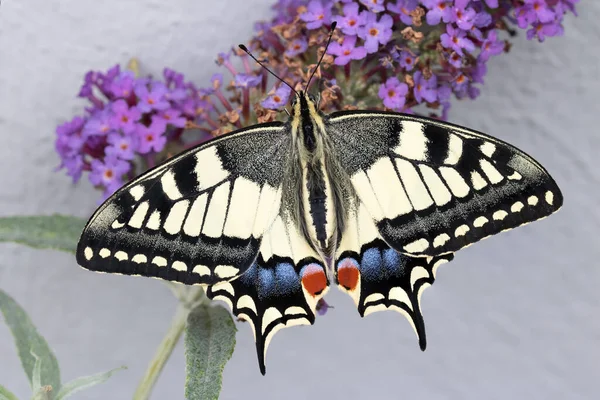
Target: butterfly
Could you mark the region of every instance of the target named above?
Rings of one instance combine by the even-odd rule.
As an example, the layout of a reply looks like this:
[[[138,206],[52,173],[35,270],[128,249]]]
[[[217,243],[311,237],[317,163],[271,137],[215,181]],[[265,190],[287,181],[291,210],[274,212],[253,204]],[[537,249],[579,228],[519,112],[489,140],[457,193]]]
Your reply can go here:
[[[225,301],[237,317],[248,322],[253,330],[261,373],[265,374],[265,353],[274,334],[282,328],[314,323],[317,304],[333,284],[351,296],[361,316],[383,310],[393,310],[405,315],[417,334],[421,350],[426,348],[425,328],[420,306],[421,291],[434,282],[438,266],[452,260],[455,252],[484,238],[547,216],[561,208],[563,197],[557,185],[545,169],[529,155],[507,143],[476,131],[434,119],[383,111],[340,111],[324,116],[312,94],[294,90],[288,121],[259,124],[222,135],[173,157],[123,186],[100,206],[87,223],[78,244],[76,256],[79,265],[93,271],[149,276],[187,284],[205,286],[209,298]]]

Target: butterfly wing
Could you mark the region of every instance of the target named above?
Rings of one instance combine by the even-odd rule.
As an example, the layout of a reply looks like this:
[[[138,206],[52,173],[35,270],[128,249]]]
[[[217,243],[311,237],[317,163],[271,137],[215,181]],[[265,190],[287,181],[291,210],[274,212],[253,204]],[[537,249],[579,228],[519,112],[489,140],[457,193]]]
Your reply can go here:
[[[434,282],[437,268],[442,264],[453,260],[453,253],[431,257],[411,257],[394,250],[382,240],[373,221],[364,204],[360,203],[358,207],[351,208],[347,220],[346,227],[336,253],[334,268],[337,286],[352,297],[361,316],[365,316],[375,311],[391,310],[399,312],[407,318],[417,335],[421,349],[425,351],[426,343],[425,326],[420,307],[421,292]]]
[[[532,158],[515,147],[487,135],[440,121],[395,113],[355,111],[333,113],[326,122],[326,129],[342,170],[346,172],[358,197],[372,217],[383,240],[396,250],[408,255],[431,256],[454,252],[486,237],[550,215],[561,207],[563,199],[559,188],[544,168]]]
[[[283,214],[276,218],[271,228],[263,237],[258,257],[248,270],[234,280],[217,284],[208,288],[207,295],[213,299],[222,300],[229,305],[235,315],[249,323],[254,333],[260,369],[262,374],[266,373],[265,362],[266,351],[273,336],[280,329],[292,326],[313,324],[315,320],[315,311],[318,300],[327,292],[329,284],[323,262],[315,251],[301,235],[295,223]]]
[[[148,276],[191,284],[210,284],[230,280],[246,271],[256,259],[262,235],[278,215],[281,201],[281,185],[285,160],[289,147],[289,136],[284,125],[280,123],[271,123],[233,132],[191,149],[143,174],[114,193],[91,217],[80,238],[76,255],[79,266],[96,271]]]

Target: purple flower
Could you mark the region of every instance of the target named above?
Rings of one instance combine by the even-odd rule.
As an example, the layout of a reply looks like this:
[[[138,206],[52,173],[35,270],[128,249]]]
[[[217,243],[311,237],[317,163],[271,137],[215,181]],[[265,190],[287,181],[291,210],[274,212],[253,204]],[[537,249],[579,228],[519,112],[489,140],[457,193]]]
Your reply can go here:
[[[135,76],[132,71],[124,71],[117,76],[112,81],[110,85],[110,92],[117,98],[128,98],[133,92],[134,88]]]
[[[303,38],[298,38],[293,40],[288,47],[284,54],[289,57],[293,57],[297,55],[305,52],[307,48],[307,43],[306,39],[302,37]]]
[[[481,52],[478,57],[479,60],[484,62],[488,60],[491,56],[499,54],[503,52],[504,48],[504,43],[498,40],[496,31],[493,30],[489,32],[488,36],[481,46]]]
[[[163,134],[166,128],[165,122],[159,119],[153,118],[149,127],[138,123],[136,132],[139,140],[139,152],[142,154],[146,154],[152,151],[159,152],[163,149],[166,143],[166,139]]]
[[[385,0],[358,0],[371,11],[377,13],[378,13],[385,10],[384,1]]]
[[[545,0],[525,0],[525,4],[529,6],[537,18],[541,23],[547,23],[555,19],[555,14],[547,5]]]
[[[537,18],[535,13],[529,4],[515,9],[515,13],[517,21],[518,26],[523,29],[530,25],[531,23],[535,22]]]
[[[105,148],[105,154],[108,156],[115,157],[124,160],[132,160],[135,156],[135,151],[137,148],[137,136],[123,135],[115,133],[108,136],[107,141],[110,145]]]
[[[235,76],[234,82],[234,86],[238,88],[246,88],[255,87],[259,85],[262,81],[262,75],[260,76],[255,75],[251,74],[239,73]]]
[[[393,13],[399,14],[402,22],[407,25],[412,25],[413,21],[410,13],[416,9],[418,5],[418,0],[397,0],[395,4],[389,3],[387,6],[387,10]]]
[[[106,135],[114,131],[115,129],[114,125],[112,125],[112,113],[108,110],[97,110],[88,120],[83,128],[83,137],[85,138],[96,135]]]
[[[383,100],[383,103],[385,107],[399,111],[401,111],[405,105],[406,95],[408,92],[408,87],[405,83],[401,83],[396,77],[388,78],[384,84],[381,84],[378,93],[379,97]]]
[[[145,84],[143,85],[137,85],[135,88],[135,93],[139,99],[137,106],[140,111],[144,113],[150,112],[153,110],[163,110],[169,108],[170,106],[169,102],[164,97],[167,91],[164,85],[153,85],[152,90],[149,90]]]
[[[448,62],[453,66],[457,68],[461,68],[462,66],[463,61],[463,57],[457,53],[453,51],[448,58]]]
[[[343,6],[343,16],[335,16],[333,19],[337,22],[338,26],[345,35],[358,35],[358,29],[365,24],[366,17],[366,13],[364,12],[359,13],[359,5],[356,3],[350,3]]]
[[[472,7],[466,8],[466,6],[470,0],[456,0],[455,5],[452,9],[452,22],[455,22],[457,26],[461,29],[466,30],[470,30],[474,25],[476,14],[475,10]]]
[[[472,41],[465,37],[466,33],[462,30],[453,28],[451,25],[446,25],[446,33],[441,35],[441,43],[443,47],[452,49],[459,54],[463,55],[462,48],[466,49],[467,51],[472,52],[475,48],[475,47]]]
[[[369,12],[366,16],[365,26],[360,28],[359,31],[358,36],[365,40],[364,46],[368,53],[374,53],[378,50],[379,44],[386,45],[391,38],[392,34],[391,28],[393,24],[393,20],[391,16],[386,14],[382,15],[381,19],[377,22],[377,15]]]
[[[307,11],[301,14],[300,15],[300,19],[305,22],[308,29],[316,29],[320,28],[324,24],[329,24],[331,21],[331,3],[327,1],[327,5],[325,6],[318,0],[313,0],[309,2],[307,7]]]
[[[331,43],[328,49],[329,54],[337,55],[334,64],[339,65],[345,65],[352,60],[357,60],[366,57],[367,52],[364,47],[355,47],[357,38],[356,36],[345,36],[342,44],[335,42]]]
[[[537,37],[540,42],[543,42],[547,36],[559,36],[563,34],[563,29],[559,22],[555,22],[544,24],[534,23],[532,28],[527,31],[527,39],[531,40],[532,38]]]
[[[407,71],[411,71],[414,66],[415,58],[412,54],[407,51],[402,50],[404,51],[401,51],[397,58],[400,65],[403,68]]]
[[[120,99],[113,103],[112,104],[111,108],[113,112],[113,115],[111,119],[111,126],[115,127],[115,129],[121,129],[124,133],[128,134],[134,131],[136,126],[136,122],[141,118],[141,112],[135,107],[129,107],[125,100]]]
[[[452,16],[451,12],[451,8],[449,4],[446,0],[422,0],[423,5],[425,5],[429,10],[426,15],[426,20],[429,25],[438,25],[442,19],[446,22],[449,22]]]
[[[179,128],[183,128],[186,126],[187,120],[185,117],[183,117],[181,112],[175,109],[168,109],[158,113],[157,115],[153,116],[153,120],[162,121],[165,125],[171,125]]]
[[[261,105],[266,108],[275,110],[279,109],[287,104],[291,90],[287,85],[281,84],[274,92],[273,94],[269,95],[266,99],[261,102]]]
[[[130,164],[127,162],[111,156],[106,156],[102,161],[97,159],[91,160],[91,171],[89,177],[91,183],[97,186],[104,186],[107,192],[112,192],[122,185],[122,176],[130,170]]]
[[[63,168],[64,167],[67,171],[67,175],[71,176],[73,183],[76,183],[81,177],[83,170],[84,164],[83,159],[83,155],[78,154],[71,157],[63,159],[59,168]]]
[[[416,101],[420,103],[424,100],[431,103],[436,101],[437,95],[437,79],[436,75],[432,75],[429,79],[425,79],[425,78],[420,71],[415,72],[413,77],[414,83],[414,94]]]

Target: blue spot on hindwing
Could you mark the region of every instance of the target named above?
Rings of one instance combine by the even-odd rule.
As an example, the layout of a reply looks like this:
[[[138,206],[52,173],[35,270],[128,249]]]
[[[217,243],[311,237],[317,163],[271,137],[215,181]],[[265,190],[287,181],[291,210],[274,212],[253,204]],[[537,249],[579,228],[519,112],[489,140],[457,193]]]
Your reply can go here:
[[[362,257],[360,264],[360,269],[361,275],[365,280],[370,281],[375,281],[379,280],[381,276],[382,258],[380,250],[377,248],[370,248],[363,252]]]
[[[387,277],[395,276],[395,277],[399,276],[403,273],[404,267],[404,263],[405,257],[398,252],[390,248],[382,251],[383,264],[382,267],[384,275]]]
[[[278,294],[283,295],[296,291],[300,288],[300,279],[293,265],[289,263],[277,263],[275,270],[275,277]]]

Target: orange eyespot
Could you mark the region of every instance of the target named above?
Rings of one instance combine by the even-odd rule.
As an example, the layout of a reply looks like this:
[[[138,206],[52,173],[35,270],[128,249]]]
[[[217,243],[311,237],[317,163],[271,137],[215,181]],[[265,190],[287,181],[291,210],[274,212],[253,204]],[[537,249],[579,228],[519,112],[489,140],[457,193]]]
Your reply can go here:
[[[360,275],[357,262],[350,258],[346,258],[338,263],[337,272],[337,277],[338,283],[346,289],[352,291],[357,287]]]
[[[324,269],[318,264],[313,263],[304,267],[301,272],[302,280],[302,284],[307,292],[314,297],[322,293],[327,286],[327,280]]]

